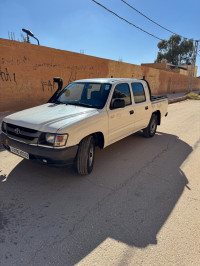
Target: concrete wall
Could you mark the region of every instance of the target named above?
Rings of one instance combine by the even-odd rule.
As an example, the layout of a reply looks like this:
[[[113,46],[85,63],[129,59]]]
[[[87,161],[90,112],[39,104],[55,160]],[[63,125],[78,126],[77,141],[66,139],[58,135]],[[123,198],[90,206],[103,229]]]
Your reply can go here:
[[[163,62],[161,63],[144,63],[140,65],[150,67],[157,69],[163,70],[167,70],[167,63]]]
[[[175,73],[177,73],[183,75],[190,76],[191,69],[191,65],[184,65],[188,68],[186,69],[169,69],[168,63],[163,62],[161,63],[145,63],[140,65],[142,66],[149,67],[162,70],[169,71]],[[194,75],[192,76],[197,77],[198,66],[195,66]]]
[[[188,87],[188,77],[181,75],[155,69],[148,67],[135,65],[89,56],[81,54],[24,43],[10,40],[0,39],[0,112],[20,110],[26,108],[38,105],[46,102],[57,88],[53,83],[53,77],[62,77],[64,82],[64,86],[76,79],[104,77],[141,78],[145,75],[146,78],[149,82],[154,94],[169,93],[176,92],[187,91]],[[195,88],[200,89],[200,79],[195,79]]]
[[[194,77],[197,77],[198,67],[199,66],[195,66],[194,75]],[[188,65],[188,71],[190,74],[191,68],[193,66],[189,65]]]

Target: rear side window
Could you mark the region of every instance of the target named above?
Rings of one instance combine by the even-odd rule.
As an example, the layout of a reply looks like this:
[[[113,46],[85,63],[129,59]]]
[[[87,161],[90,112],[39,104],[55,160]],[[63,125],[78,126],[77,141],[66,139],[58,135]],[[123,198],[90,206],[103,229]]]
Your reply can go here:
[[[111,107],[115,99],[121,99],[125,100],[125,106],[130,105],[131,103],[131,98],[129,86],[127,83],[124,83],[116,85],[115,90],[114,90],[111,102]]]
[[[131,85],[133,93],[135,103],[140,103],[146,101],[146,99],[144,89],[142,84],[140,83],[132,83]]]

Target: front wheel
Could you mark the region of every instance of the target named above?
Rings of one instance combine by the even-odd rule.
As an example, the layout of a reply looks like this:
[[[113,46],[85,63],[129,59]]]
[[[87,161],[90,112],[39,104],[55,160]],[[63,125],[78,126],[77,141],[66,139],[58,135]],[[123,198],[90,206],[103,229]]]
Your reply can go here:
[[[152,114],[152,116],[150,120],[149,125],[148,124],[147,128],[143,129],[143,133],[145,137],[149,138],[154,136],[156,132],[157,126],[157,116],[156,114]]]
[[[94,164],[95,152],[95,142],[93,136],[88,136],[82,140],[79,145],[77,156],[77,161],[76,166],[77,164],[77,170],[80,175],[86,175],[91,173],[93,169]]]

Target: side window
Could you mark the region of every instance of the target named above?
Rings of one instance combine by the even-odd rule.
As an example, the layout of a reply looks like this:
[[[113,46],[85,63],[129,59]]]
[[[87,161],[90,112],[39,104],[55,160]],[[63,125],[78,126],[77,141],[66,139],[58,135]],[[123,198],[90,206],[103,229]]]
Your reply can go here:
[[[135,103],[140,103],[146,101],[146,99],[144,89],[142,84],[140,83],[132,83],[131,85],[133,93]]]
[[[124,83],[116,85],[115,89],[114,90],[111,102],[111,107],[115,99],[124,99],[125,101],[125,106],[130,105],[131,103],[131,98],[129,86],[127,83]]]

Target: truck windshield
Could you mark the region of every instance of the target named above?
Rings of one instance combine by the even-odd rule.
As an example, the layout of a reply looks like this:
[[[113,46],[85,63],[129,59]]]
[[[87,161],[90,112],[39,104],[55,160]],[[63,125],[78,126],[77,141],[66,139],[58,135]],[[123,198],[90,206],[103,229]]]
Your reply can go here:
[[[57,98],[56,101],[60,103],[70,104],[89,107],[101,109],[103,108],[106,102],[112,85],[111,84],[103,83],[78,82],[73,82],[63,89],[60,94]]]

